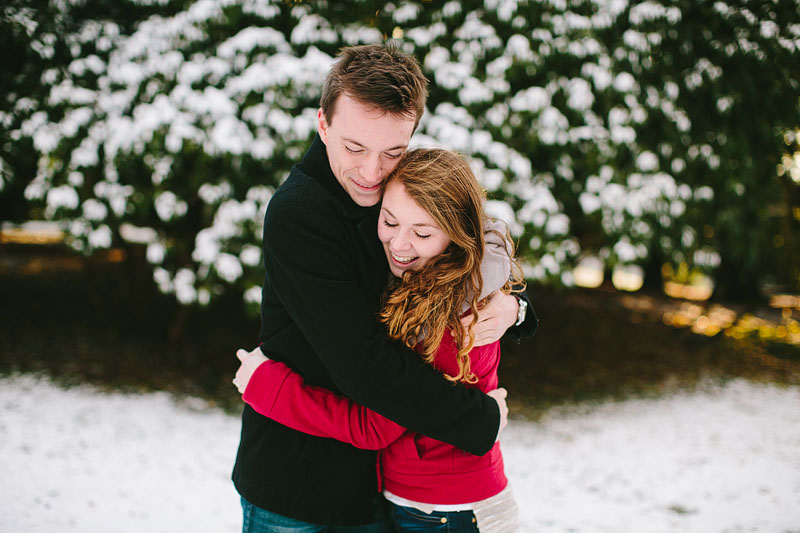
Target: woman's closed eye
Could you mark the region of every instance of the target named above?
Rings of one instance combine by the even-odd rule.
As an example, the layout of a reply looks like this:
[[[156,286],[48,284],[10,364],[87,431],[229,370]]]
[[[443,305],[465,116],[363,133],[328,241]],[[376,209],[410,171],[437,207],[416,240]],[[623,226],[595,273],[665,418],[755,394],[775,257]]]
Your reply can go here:
[[[383,225],[390,228],[394,228],[398,226],[398,224],[396,223],[391,222],[385,219],[382,220]],[[414,234],[416,237],[424,240],[429,238],[432,236],[429,234],[422,234],[415,231]]]

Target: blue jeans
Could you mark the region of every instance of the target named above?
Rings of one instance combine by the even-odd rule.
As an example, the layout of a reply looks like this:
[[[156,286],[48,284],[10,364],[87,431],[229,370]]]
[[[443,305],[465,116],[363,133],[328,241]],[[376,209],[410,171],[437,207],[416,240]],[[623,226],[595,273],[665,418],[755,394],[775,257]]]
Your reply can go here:
[[[242,533],[345,533],[349,532],[358,533],[389,533],[393,531],[391,524],[384,512],[385,502],[380,502],[379,508],[376,512],[376,521],[365,525],[343,526],[330,526],[302,521],[274,513],[256,506],[241,497],[241,503],[243,510],[243,520]]]
[[[434,511],[429,514],[414,508],[391,504],[391,516],[397,531],[427,531],[450,532],[479,532],[473,511],[442,512]]]

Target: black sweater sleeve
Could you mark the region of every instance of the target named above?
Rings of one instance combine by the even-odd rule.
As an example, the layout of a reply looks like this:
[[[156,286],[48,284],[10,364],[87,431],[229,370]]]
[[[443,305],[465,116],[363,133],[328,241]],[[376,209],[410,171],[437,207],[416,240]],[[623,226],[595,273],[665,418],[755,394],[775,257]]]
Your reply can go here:
[[[539,323],[539,319],[535,311],[527,291],[524,291],[516,295],[527,302],[527,313],[525,319],[522,324],[509,328],[503,337],[504,340],[509,340],[518,343],[533,336],[538,328]]]

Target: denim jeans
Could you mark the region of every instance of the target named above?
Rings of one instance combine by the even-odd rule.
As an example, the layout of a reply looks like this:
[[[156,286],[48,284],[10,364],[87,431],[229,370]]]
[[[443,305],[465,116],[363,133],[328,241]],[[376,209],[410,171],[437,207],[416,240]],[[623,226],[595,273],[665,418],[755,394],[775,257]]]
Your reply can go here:
[[[385,507],[385,501],[377,502],[376,521],[365,525],[343,526],[330,526],[302,521],[274,513],[256,506],[241,497],[241,503],[243,511],[243,520],[242,533],[344,533],[348,532],[359,533],[389,533],[393,531],[391,524],[386,516]]]
[[[444,512],[434,511],[429,514],[414,508],[392,504],[390,510],[395,527],[399,531],[426,531],[449,532],[479,532],[473,511]]]

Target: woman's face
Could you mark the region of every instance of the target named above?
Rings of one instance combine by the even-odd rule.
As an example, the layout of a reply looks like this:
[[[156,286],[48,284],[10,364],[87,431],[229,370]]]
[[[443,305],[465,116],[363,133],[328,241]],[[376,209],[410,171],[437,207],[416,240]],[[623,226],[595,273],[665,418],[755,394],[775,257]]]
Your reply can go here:
[[[403,273],[409,270],[419,270],[429,261],[443,252],[451,241],[430,215],[407,194],[404,186],[397,181],[393,181],[387,186],[383,196],[378,224],[378,236],[383,245],[391,272],[397,277],[402,277]]]

